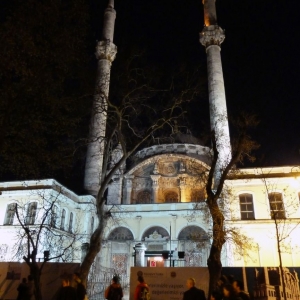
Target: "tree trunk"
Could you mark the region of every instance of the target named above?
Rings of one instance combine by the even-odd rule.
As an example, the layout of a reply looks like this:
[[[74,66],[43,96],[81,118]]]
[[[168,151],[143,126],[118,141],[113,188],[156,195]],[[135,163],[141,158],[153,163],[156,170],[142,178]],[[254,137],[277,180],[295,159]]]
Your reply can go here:
[[[106,226],[108,215],[105,214],[104,209],[104,200],[103,203],[97,208],[102,211],[97,214],[98,218],[98,226],[95,230],[91,237],[90,242],[89,248],[85,257],[80,267],[80,274],[82,282],[86,287],[89,272],[92,265],[97,255],[101,250],[104,231],[104,230]]]
[[[42,296],[40,282],[41,273],[39,268],[36,262],[31,262],[29,268],[30,266],[30,274],[33,278],[34,285],[35,291],[34,289],[35,299],[38,300],[42,300]]]
[[[221,252],[219,248],[212,245],[210,250],[210,254],[207,262],[209,273],[209,286],[208,299],[210,299],[210,296],[212,292],[217,290],[218,282],[221,276],[222,267],[221,258]]]
[[[222,248],[225,242],[224,219],[224,217],[220,209],[216,198],[211,198],[213,199],[208,199],[207,203],[209,208],[213,223],[213,230],[212,243],[209,256],[207,261],[209,273],[209,293],[208,298],[210,298],[211,292],[218,290],[218,280],[220,279],[222,267],[221,258],[221,254]]]

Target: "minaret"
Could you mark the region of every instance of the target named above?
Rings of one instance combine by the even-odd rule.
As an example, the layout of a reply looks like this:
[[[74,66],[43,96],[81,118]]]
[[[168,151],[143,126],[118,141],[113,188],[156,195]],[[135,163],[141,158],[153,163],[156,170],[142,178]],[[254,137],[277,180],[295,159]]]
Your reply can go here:
[[[91,120],[89,142],[87,150],[84,184],[85,189],[92,195],[96,195],[99,189],[101,179],[103,160],[104,139],[106,131],[107,111],[107,101],[109,93],[110,75],[112,62],[115,58],[117,52],[117,48],[113,43],[114,28],[116,15],[116,11],[114,9],[114,0],[110,0],[104,14],[104,22],[102,36],[102,40],[97,43],[95,55],[98,61],[98,67],[94,98],[92,116]]]
[[[216,168],[215,177],[215,182],[217,185],[221,171],[231,158],[231,149],[226,102],[222,66],[220,52],[221,51],[220,44],[224,41],[225,37],[224,31],[218,26],[215,5],[215,0],[203,0],[204,10],[204,22],[205,20],[204,28],[200,34],[200,43],[206,48],[207,58],[208,82],[210,117],[210,122],[211,130],[215,132],[217,143],[217,148],[219,152],[219,157]]]

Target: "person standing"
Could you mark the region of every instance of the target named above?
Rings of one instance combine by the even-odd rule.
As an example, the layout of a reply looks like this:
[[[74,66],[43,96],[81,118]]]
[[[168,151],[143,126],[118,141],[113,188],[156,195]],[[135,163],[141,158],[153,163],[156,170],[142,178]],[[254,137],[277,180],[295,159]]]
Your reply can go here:
[[[136,287],[134,294],[134,300],[147,300],[150,291],[149,287],[144,280],[143,276],[138,276],[138,285]]]
[[[84,285],[83,285],[81,281],[80,274],[76,272],[73,274],[73,278],[75,282],[75,288],[77,296],[77,300],[84,300],[86,295],[86,289]]]
[[[238,296],[237,296],[233,288],[232,284],[225,284],[223,287],[223,294],[224,298],[222,299],[227,300],[243,300]]]
[[[111,285],[106,288],[104,296],[105,296],[105,299],[112,300],[118,300],[122,299],[123,295],[123,291],[121,285],[120,285],[118,276],[113,276],[112,280]]]
[[[59,291],[57,296],[56,300],[75,300],[77,299],[77,295],[76,290],[74,287],[70,286],[70,282],[68,279],[64,278],[63,280],[62,278],[62,286]]]
[[[21,283],[19,285],[17,289],[18,293],[18,295],[17,300],[26,300],[27,290],[27,279],[25,278],[23,278]]]
[[[195,287],[195,285],[196,283],[194,278],[188,278],[186,284],[188,290],[184,292],[183,296],[183,300],[196,300],[194,299],[201,300],[206,300],[205,293],[204,291]]]
[[[232,284],[234,290],[237,296],[241,298],[243,300],[250,300],[250,298],[249,294],[244,291],[244,285],[242,281],[238,280],[234,280]]]

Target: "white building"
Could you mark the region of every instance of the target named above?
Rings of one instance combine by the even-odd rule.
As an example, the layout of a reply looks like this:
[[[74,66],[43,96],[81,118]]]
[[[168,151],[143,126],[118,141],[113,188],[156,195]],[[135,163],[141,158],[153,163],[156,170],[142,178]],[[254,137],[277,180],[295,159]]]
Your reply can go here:
[[[37,261],[44,261],[45,255],[54,258],[54,262],[81,262],[82,249],[89,239],[95,223],[94,197],[90,196],[78,196],[64,187],[51,178],[50,180],[29,181],[15,182],[5,182],[0,184],[1,195],[0,196],[0,216],[1,228],[0,257],[1,261],[23,261],[23,256],[27,254],[29,244],[30,244],[29,251],[37,249]],[[25,233],[28,228],[34,247],[31,243]],[[50,252],[45,254],[44,251]]]

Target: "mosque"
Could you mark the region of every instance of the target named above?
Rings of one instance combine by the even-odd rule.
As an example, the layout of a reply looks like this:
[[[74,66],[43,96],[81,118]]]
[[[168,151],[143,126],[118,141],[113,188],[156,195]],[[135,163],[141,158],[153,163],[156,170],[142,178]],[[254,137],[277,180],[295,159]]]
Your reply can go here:
[[[106,209],[112,214],[105,231],[102,249],[94,263],[93,272],[107,274],[117,274],[128,278],[131,266],[168,267],[206,266],[210,247],[211,229],[211,222],[205,211],[205,183],[200,181],[195,172],[195,168],[208,172],[210,168],[211,149],[196,143],[187,143],[178,142],[150,146],[135,153],[135,163],[127,168],[126,163],[114,175],[107,192]],[[223,200],[226,205],[225,219],[228,232],[237,230],[242,238],[243,245],[239,248],[229,240],[225,244],[222,255],[222,266],[278,267],[280,258],[284,266],[291,267],[300,266],[300,166],[282,166],[263,168],[246,168],[241,170],[241,175],[226,180],[226,186],[230,191]],[[16,203],[24,203],[24,221],[29,227],[43,216],[42,210],[45,206],[45,199],[55,199],[53,227],[59,234],[71,239],[74,232],[81,238],[76,241],[76,247],[65,255],[66,260],[80,263],[89,244],[89,238],[96,225],[95,199],[100,183],[100,178],[103,162],[103,145],[96,137],[105,135],[106,125],[106,114],[101,112],[93,114],[90,133],[93,141],[88,145],[84,183],[89,195],[79,196],[52,179],[44,180],[0,183],[0,233],[1,237],[0,248],[0,261],[9,261],[22,259],[16,255],[16,239],[11,237],[18,233],[19,221],[14,209]],[[204,27],[200,35],[200,43],[205,47],[207,56],[208,82],[211,129],[215,131],[220,138],[219,145],[219,169],[231,156],[230,136],[227,118],[227,111],[220,50],[225,36],[223,29],[218,25],[214,0],[204,0]],[[96,84],[107,97],[109,93],[109,77],[112,63],[116,57],[117,49],[113,42],[115,19],[114,0],[109,0],[105,13],[102,40],[97,43],[96,54],[98,62],[98,76]],[[112,153],[112,161],[117,160],[122,156],[122,149],[118,146]],[[50,251],[50,257],[55,248],[44,248],[40,249],[39,258],[43,259],[46,251]],[[96,107],[103,99],[97,93],[94,99]],[[281,248],[281,256],[278,255],[278,240]]]

